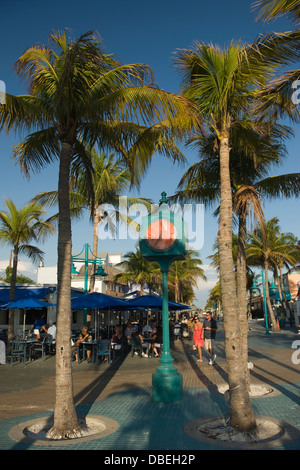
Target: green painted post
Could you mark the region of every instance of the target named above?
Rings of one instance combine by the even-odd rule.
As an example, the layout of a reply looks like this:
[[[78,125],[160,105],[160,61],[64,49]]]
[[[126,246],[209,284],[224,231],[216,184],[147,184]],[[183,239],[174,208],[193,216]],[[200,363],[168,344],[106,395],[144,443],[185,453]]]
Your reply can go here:
[[[168,298],[168,278],[169,262],[167,263],[160,262],[160,264],[162,275],[162,309],[163,331],[163,348],[162,355],[160,359],[160,365],[152,376],[152,394],[154,402],[161,402],[165,403],[178,401],[182,399],[182,374],[179,373],[173,363],[173,359],[170,350],[169,321]]]
[[[266,299],[265,284],[265,273],[263,268],[261,274],[262,278],[263,292],[264,308],[264,312],[266,329],[265,335],[270,335],[268,324],[268,316]]]
[[[170,352],[169,323],[168,300],[168,273],[171,263],[176,260],[185,259],[185,247],[186,243],[184,227],[182,216],[171,211],[167,204],[168,200],[165,192],[163,192],[159,210],[149,214],[142,220],[140,232],[140,247],[142,255],[147,259],[158,262],[162,273],[162,309],[163,331],[163,347],[159,365],[156,371],[152,376],[152,396],[154,401],[166,403],[171,402],[182,400],[182,376],[173,364],[173,359]]]
[[[84,266],[85,264],[84,281],[84,293],[87,294],[88,290],[88,254],[89,246],[87,243],[84,245],[85,251],[85,259]],[[87,310],[85,307],[84,312],[83,325],[87,325]]]

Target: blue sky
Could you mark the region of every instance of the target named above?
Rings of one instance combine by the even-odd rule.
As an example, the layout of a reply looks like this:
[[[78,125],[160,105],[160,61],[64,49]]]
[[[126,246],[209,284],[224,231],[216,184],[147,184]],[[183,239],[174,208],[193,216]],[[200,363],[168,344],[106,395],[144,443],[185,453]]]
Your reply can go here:
[[[55,0],[45,3],[35,0],[0,0],[0,28],[1,50],[0,79],[5,82],[7,93],[22,94],[26,89],[13,72],[13,64],[26,48],[35,43],[48,43],[49,32],[68,28],[75,38],[90,30],[96,30],[102,38],[107,52],[113,53],[124,63],[145,63],[151,66],[159,87],[171,92],[178,92],[180,81],[172,65],[172,55],[177,48],[190,48],[195,40],[222,45],[230,43],[231,39],[252,42],[258,34],[270,31],[286,31],[292,28],[290,21],[284,20],[264,24],[255,20],[256,14],[251,11],[252,0],[216,0],[212,2],[165,0],[146,2],[135,0],[107,2],[91,0],[87,2],[76,0]],[[11,147],[20,141],[20,135],[6,135],[2,132],[0,139],[1,172],[0,207],[4,209],[4,198],[10,198],[19,206],[29,201],[31,197],[42,191],[57,189],[58,165],[48,166],[40,173],[26,180],[15,163],[11,161]],[[161,157],[155,157],[142,182],[140,195],[158,202],[162,191],[173,194],[184,170],[197,159],[196,153],[188,150],[186,167],[180,167]],[[282,231],[291,231],[300,237],[299,201],[294,199],[265,202],[265,218],[278,217]],[[288,154],[282,166],[269,174],[299,172],[299,156],[300,140],[299,125],[294,125],[295,137],[288,142]],[[206,257],[212,253],[212,245],[217,235],[217,222],[212,215],[212,209],[206,209],[204,220],[204,244],[199,253],[205,266],[210,264]],[[92,228],[86,216],[80,221],[73,224],[73,252],[79,252],[85,242],[92,243]],[[134,248],[134,241],[102,241],[99,250],[125,253]],[[45,252],[45,265],[52,266],[56,264],[57,240],[56,235],[40,246]],[[207,267],[208,282],[199,286],[196,305],[204,306],[208,290],[215,284],[216,274]],[[34,268],[26,258],[21,258],[20,271],[34,277]],[[0,271],[5,268],[9,255],[9,247],[0,247]]]

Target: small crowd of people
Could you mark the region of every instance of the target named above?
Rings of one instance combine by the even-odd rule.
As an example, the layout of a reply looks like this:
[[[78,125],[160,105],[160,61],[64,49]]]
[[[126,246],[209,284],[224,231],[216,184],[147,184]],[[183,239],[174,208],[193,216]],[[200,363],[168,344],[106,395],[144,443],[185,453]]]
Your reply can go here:
[[[139,321],[134,324],[129,320],[125,326],[116,325],[111,340],[114,349],[120,349],[123,347],[128,349],[133,348],[137,345],[142,348],[142,356],[147,357],[151,356],[158,357],[161,355],[162,336],[162,325],[153,321],[149,323]],[[188,320],[186,324],[181,324],[178,320],[174,323],[170,320],[170,329],[175,339],[180,338],[183,333],[183,325],[185,328],[185,332],[189,330],[192,336],[194,349],[198,351],[198,362],[203,362],[202,355],[203,346],[210,356],[209,364],[214,364],[216,358],[215,349],[215,341],[217,330],[217,320],[213,317],[211,312],[207,311],[203,322],[202,323],[197,315]],[[54,342],[56,338],[56,322],[51,325],[45,323],[45,315],[43,315],[35,322],[33,332],[37,339],[41,339],[45,334],[52,335]],[[77,346],[82,342],[92,340],[87,326],[83,326],[77,340],[73,345],[76,347],[75,354],[75,359],[78,363]],[[87,348],[87,360],[90,360],[92,348]]]
[[[209,364],[212,365],[214,364],[216,358],[215,349],[215,344],[216,334],[218,330],[216,317],[215,319],[211,312],[207,311],[203,322],[201,322],[197,314],[192,318],[188,319],[185,323],[176,322],[174,328],[174,334],[179,337],[179,332],[181,336],[186,337],[192,336],[193,342],[193,347],[198,353],[198,362],[203,362],[202,355],[202,347],[209,353]],[[176,334],[176,328],[178,333]],[[186,335],[183,334],[186,332]]]
[[[154,355],[154,357],[159,357],[161,353],[162,335],[162,328],[161,324],[157,324],[153,321],[149,323],[138,322],[137,324],[132,324],[131,321],[128,321],[125,329],[124,334],[126,341],[129,347],[135,348],[135,344],[138,347],[142,347],[143,352],[142,353],[142,357],[149,357],[149,355]],[[150,339],[150,342],[145,342],[145,339]],[[135,353],[138,354],[137,350]]]

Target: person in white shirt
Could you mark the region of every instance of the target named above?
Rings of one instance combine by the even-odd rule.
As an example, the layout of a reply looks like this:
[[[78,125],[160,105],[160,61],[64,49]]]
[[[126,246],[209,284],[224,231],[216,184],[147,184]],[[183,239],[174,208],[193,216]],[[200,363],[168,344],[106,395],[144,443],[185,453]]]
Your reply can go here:
[[[56,326],[56,322],[54,322],[53,325],[48,328],[47,333],[51,335],[55,341],[56,338],[56,333],[57,329]]]

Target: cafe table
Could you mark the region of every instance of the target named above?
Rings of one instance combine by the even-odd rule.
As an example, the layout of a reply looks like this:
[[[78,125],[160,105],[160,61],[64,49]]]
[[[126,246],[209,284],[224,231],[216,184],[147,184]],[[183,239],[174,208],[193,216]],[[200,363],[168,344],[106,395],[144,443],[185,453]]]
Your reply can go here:
[[[33,345],[38,341],[37,338],[26,338],[22,339],[14,339],[10,341],[11,347],[11,354],[12,354],[16,357],[18,356],[12,352],[17,350],[16,349],[14,345],[24,345],[25,350],[24,355],[26,360],[28,354],[29,361],[31,361],[33,357]],[[21,349],[19,349],[20,353],[21,355]]]
[[[96,362],[95,361],[96,354],[95,353],[98,345],[98,341],[94,340],[90,341],[83,341],[77,345],[77,353],[78,361],[80,356],[79,357],[80,345],[84,346],[83,347],[83,360],[86,359],[86,352],[91,346],[91,358],[92,362]]]

